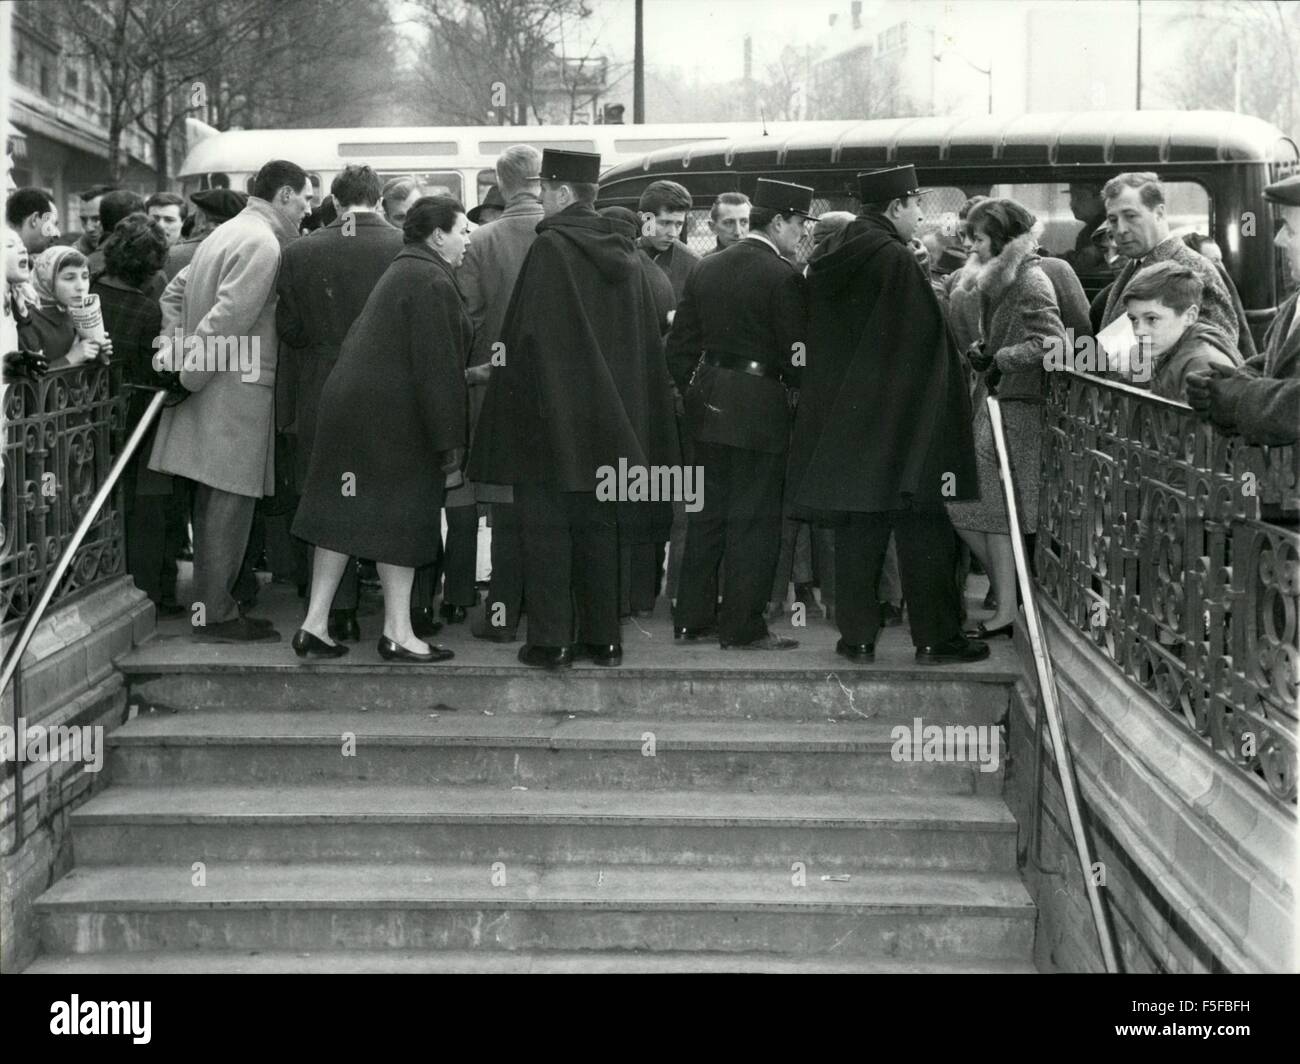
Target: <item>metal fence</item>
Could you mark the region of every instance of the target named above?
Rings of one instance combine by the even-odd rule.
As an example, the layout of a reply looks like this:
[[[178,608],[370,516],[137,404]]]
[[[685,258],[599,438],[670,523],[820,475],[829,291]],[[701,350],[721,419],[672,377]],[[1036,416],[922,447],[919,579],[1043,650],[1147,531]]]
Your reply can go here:
[[[111,368],[96,363],[52,372],[38,382],[22,381],[6,386],[3,399],[4,417],[3,459],[0,476],[0,607],[4,623],[22,619],[39,593],[48,572],[53,568],[109,469],[124,426],[124,404],[113,385]],[[101,511],[56,595],[56,603],[124,571],[124,538],[119,496]]]
[[[1287,802],[1296,798],[1297,692],[1300,676],[1300,536],[1293,525],[1300,474],[1300,447],[1262,448],[1217,433],[1186,408],[1129,387],[1070,372],[1049,373],[1042,465],[1043,491],[1035,550],[1038,579],[1045,593],[1121,672],[1261,787]]]

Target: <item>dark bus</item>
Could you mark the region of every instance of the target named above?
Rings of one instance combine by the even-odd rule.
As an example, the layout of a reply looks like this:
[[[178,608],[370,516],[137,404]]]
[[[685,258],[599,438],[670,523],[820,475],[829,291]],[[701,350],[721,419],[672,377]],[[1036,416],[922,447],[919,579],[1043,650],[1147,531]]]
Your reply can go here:
[[[798,133],[691,144],[658,150],[612,168],[600,179],[599,205],[635,206],[642,190],[654,180],[669,178],[686,185],[695,199],[686,239],[699,252],[714,244],[705,222],[714,198],[734,189],[752,195],[757,177],[772,177],[815,187],[814,211],[857,210],[856,173],[911,162],[923,185],[935,191],[923,201],[928,219],[952,216],[969,195],[1011,196],[1031,209],[1045,226],[1041,244],[1053,255],[1069,255],[1084,225],[1071,208],[1071,190],[1099,189],[1108,179],[1123,171],[1155,171],[1165,183],[1171,228],[1208,234],[1218,243],[1258,338],[1292,285],[1282,255],[1273,245],[1275,218],[1262,196],[1264,186],[1300,169],[1298,145],[1271,124],[1250,116],[1208,110],[1029,114],[1017,117],[913,118],[838,123]],[[1079,271],[1090,297],[1111,281],[1113,273]]]

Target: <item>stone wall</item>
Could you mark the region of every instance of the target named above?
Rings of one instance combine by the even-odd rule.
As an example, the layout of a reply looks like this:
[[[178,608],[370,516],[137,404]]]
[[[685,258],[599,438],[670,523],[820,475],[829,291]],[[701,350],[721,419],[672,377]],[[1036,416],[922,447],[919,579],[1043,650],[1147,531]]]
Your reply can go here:
[[[127,714],[127,688],[112,662],[152,632],[155,609],[126,575],[111,580],[71,602],[54,607],[39,626],[23,659],[21,713],[28,727],[102,727],[101,737],[123,722]],[[0,846],[8,856],[0,857],[0,973],[19,972],[37,953],[37,930],[30,903],[72,866],[72,852],[66,824],[71,811],[107,785],[107,771],[95,771],[82,760],[72,760],[75,751],[66,735],[56,757],[22,762],[5,761],[0,772]],[[23,842],[13,854],[16,830],[15,769],[20,764],[23,771]],[[12,688],[4,693],[0,724],[12,728],[14,708]],[[19,622],[12,622],[4,632],[6,646],[16,636]],[[100,745],[101,768],[107,767],[107,754]]]
[[[1106,879],[1101,894],[1113,927],[1122,970],[1132,972],[1279,972],[1297,970],[1295,923],[1296,811],[1258,788],[1127,680],[1040,597],[1040,605],[1094,855]],[[1021,873],[1040,911],[1034,958],[1041,971],[1103,971],[1101,955],[1055,765],[1047,752],[1039,861],[1027,859],[1034,795],[1034,718],[1038,687],[1023,623],[1016,634],[1025,675],[1013,692],[1008,724],[1010,757],[1005,795],[1020,825]]]

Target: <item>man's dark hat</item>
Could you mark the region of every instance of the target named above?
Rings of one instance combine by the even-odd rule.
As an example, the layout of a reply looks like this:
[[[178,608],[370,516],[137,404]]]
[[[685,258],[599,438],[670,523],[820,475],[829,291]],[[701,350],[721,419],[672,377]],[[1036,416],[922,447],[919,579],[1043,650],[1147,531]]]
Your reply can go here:
[[[1296,174],[1268,186],[1264,190],[1265,199],[1269,202],[1285,206],[1300,206],[1300,174]]]
[[[808,186],[760,178],[757,182],[752,204],[756,208],[771,210],[780,214],[795,214],[813,218],[811,211],[814,189]]]
[[[918,195],[928,190],[921,188],[912,164],[867,172],[861,172],[857,175],[860,199],[863,204],[874,204],[887,203],[895,199]]]
[[[506,204],[498,186],[493,183],[489,188],[482,203],[471,209],[467,215],[470,222],[477,225],[482,213],[485,208],[493,208],[504,209]]]
[[[540,173],[540,179],[561,182],[595,184],[599,178],[601,158],[599,154],[547,148],[543,151]]]
[[[241,212],[247,204],[248,195],[244,193],[221,188],[204,190],[191,194],[190,200],[211,218],[222,221],[229,220]]]

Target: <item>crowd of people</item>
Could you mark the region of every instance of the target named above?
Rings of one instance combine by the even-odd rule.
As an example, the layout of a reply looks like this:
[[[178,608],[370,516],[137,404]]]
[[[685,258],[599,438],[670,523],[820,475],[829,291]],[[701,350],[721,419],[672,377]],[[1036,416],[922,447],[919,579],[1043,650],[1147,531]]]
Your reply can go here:
[[[701,257],[681,239],[694,201],[672,180],[648,184],[636,208],[596,208],[599,156],[517,145],[500,154],[494,188],[473,211],[402,176],[385,182],[367,165],[346,166],[319,204],[308,173],[290,161],[267,162],[243,194],[222,180],[188,198],[99,186],[81,195],[80,236],[64,242],[54,201],[39,188],[17,189],[6,202],[3,353],[7,381],[98,361],[120,366],[129,425],[137,422],[160,387],[169,400],[123,481],[128,569],[162,614],[178,614],[177,569],[193,528],[193,637],[208,642],[265,642],[281,638],[270,621],[254,616],[259,522],[272,511],[281,519],[307,612],[291,643],[299,657],[341,657],[358,638],[362,567],[373,566],[384,600],[378,654],[392,662],[444,662],[454,654],[431,640],[445,624],[469,623],[474,637],[509,644],[526,616],[522,663],[546,669],[622,662],[621,624],[670,599],[674,640],[761,651],[792,650],[797,640],[773,630],[792,580],[800,609],[820,604],[839,628],[838,655],[870,662],[880,628],[907,619],[918,663],[947,665],[985,658],[990,638],[1011,635],[1018,613],[1012,537],[1037,527],[1045,383],[1054,356],[1126,319],[1151,371],[1113,373],[1256,443],[1293,444],[1300,433],[1300,318],[1293,293],[1257,350],[1217,244],[1202,235],[1172,233],[1157,174],[1119,173],[1101,189],[1071,188],[1071,208],[1084,225],[1071,253],[1048,256],[1032,211],[1012,199],[971,197],[948,235],[925,223],[926,194],[910,165],[859,174],[860,211],[813,214],[813,188],[771,179],[715,199],[707,222],[717,244]],[[1300,279],[1300,176],[1268,187],[1291,277]],[[1020,525],[1010,523],[985,396],[999,397]],[[967,628],[962,578],[972,554],[989,574],[988,618]],[[491,575],[483,602],[475,579],[480,516],[491,525]],[[1089,263],[1115,279],[1090,303],[1076,272]],[[103,328],[83,329],[88,296],[98,299]],[[669,491],[625,491],[627,471]]]

